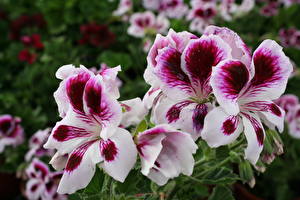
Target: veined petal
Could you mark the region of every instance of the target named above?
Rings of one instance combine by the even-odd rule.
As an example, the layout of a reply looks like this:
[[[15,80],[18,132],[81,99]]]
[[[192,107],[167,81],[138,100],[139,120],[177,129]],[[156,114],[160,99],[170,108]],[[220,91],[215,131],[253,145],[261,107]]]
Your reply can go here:
[[[44,148],[49,149],[57,149],[59,153],[63,155],[71,152],[72,150],[80,145],[93,136],[100,132],[101,128],[96,122],[85,115],[75,112],[71,109],[69,109],[67,115],[59,122],[56,125],[53,129],[49,137],[47,142],[44,144]]]
[[[151,87],[146,93],[143,98],[143,102],[144,106],[148,109],[151,109],[155,100],[161,92],[162,91],[158,88]]]
[[[108,68],[109,67],[103,68],[101,69],[100,74],[101,75],[103,79],[103,83],[105,87],[108,92],[113,98],[117,99],[120,97],[119,90],[119,86],[117,80],[117,75],[120,70],[121,72],[121,66],[116,66],[118,67]]]
[[[284,123],[285,111],[277,105],[274,103],[270,101],[256,101],[252,102],[242,105],[244,109],[246,109],[250,111],[258,112],[258,113],[262,118],[264,123],[272,129],[278,128],[279,132],[282,132],[284,128]]]
[[[39,199],[42,195],[45,189],[45,184],[42,184],[39,179],[30,179],[26,184],[26,189],[25,194],[26,192],[26,197],[29,199],[35,200]]]
[[[83,95],[85,86],[88,81],[91,77],[91,76],[89,73],[83,72],[75,76],[70,77],[66,82],[66,91],[69,101],[71,104],[74,110],[74,111],[82,113],[84,112],[83,107]]]
[[[34,179],[34,178],[39,179],[46,182],[48,181],[50,173],[48,166],[46,164],[35,158],[31,163],[27,169],[25,170],[26,174],[29,178]]]
[[[215,66],[222,60],[231,58],[230,54],[231,50],[230,48],[220,37],[211,35],[207,36],[203,35],[200,39],[191,40],[185,49],[182,55],[181,64],[183,71],[188,75],[194,89],[197,91],[197,95],[201,97],[205,97],[211,92],[211,88],[209,84],[209,80],[211,75],[212,69]]]
[[[168,46],[170,44],[169,40],[165,37],[159,34],[157,34],[153,44],[148,54],[147,59],[148,67],[152,68],[156,67],[157,64],[156,59],[159,50],[164,48]],[[148,82],[145,76],[144,77],[147,83]]]
[[[263,149],[263,145],[265,134],[265,132],[260,120],[255,114],[249,113],[242,113],[242,118],[244,127],[244,131],[247,141],[248,144],[246,149],[245,150],[245,159],[249,160],[254,166],[259,158],[260,154]]]
[[[101,83],[101,78],[98,74],[97,76],[90,79],[86,84],[84,91],[84,108],[85,112],[90,114],[102,127],[103,129],[106,128],[110,128],[117,127],[120,123],[122,115],[122,110],[120,105],[117,100],[113,99],[105,92],[103,87]],[[101,136],[106,137],[108,137],[108,135],[103,135],[105,131],[101,131]]]
[[[159,86],[164,92],[166,95],[172,97],[170,98],[178,99],[182,99],[193,95],[193,89],[191,85],[190,81],[187,75],[182,71],[181,66],[181,53],[179,52],[175,49],[171,47],[166,47],[160,51],[158,56],[156,60],[157,61],[157,65],[154,72],[159,78],[159,80],[163,83]]]
[[[171,46],[181,53],[183,52],[186,46],[191,39],[197,39],[198,37],[194,35],[193,34],[186,31],[176,33],[176,32],[171,28],[168,33],[166,37],[167,39],[168,37]]]
[[[124,111],[122,114],[122,118],[121,125],[125,127],[127,127],[131,125],[136,125],[143,120],[146,115],[147,115],[148,111],[140,98],[133,98],[135,99],[126,100],[121,102],[121,105],[124,110]]]
[[[212,75],[210,81],[214,94],[219,104],[225,109],[228,114],[237,115],[240,111],[238,103],[238,99],[242,90],[243,90],[249,81],[250,75],[248,70],[246,66],[242,62],[233,60],[227,60],[220,62],[217,66],[213,68]]]
[[[225,27],[219,27],[212,25],[211,25],[207,27],[206,28],[204,32],[205,35],[216,35],[220,37],[230,46],[232,50],[231,54],[233,59],[239,60],[246,66],[250,66],[251,62],[251,54],[249,49],[243,41],[238,35],[238,34],[231,30]]]
[[[221,107],[217,107],[208,113],[204,121],[204,127],[201,134],[202,139],[206,141],[210,147],[218,147],[224,145],[230,144],[232,142],[237,139],[238,135],[239,136],[243,129],[241,117],[227,114],[225,110]]]
[[[282,47],[272,40],[264,40],[260,45],[255,51],[253,56],[252,65],[255,70],[255,74],[251,81],[248,89],[243,96],[246,102],[256,101],[261,100],[273,100],[279,98],[285,90],[289,76],[293,70],[292,64],[291,64],[289,59],[282,50]]]
[[[181,173],[188,175],[192,174],[194,164],[194,160],[192,154],[196,153],[197,147],[192,138],[189,134],[174,129],[168,125],[164,124],[165,125],[160,125],[139,134],[138,139],[138,149],[141,157],[142,165],[142,173],[147,176],[158,184],[161,185],[166,183],[166,179],[177,177]]]
[[[102,140],[100,143],[100,149],[101,155],[104,160],[100,165],[104,170],[107,173],[111,176],[116,180],[123,182],[132,168],[134,167],[136,160],[137,154],[137,150],[131,135],[126,129],[118,128],[114,134],[110,138],[106,140]]]
[[[85,143],[80,146],[70,153],[64,172],[58,187],[58,193],[63,194],[69,194],[73,193],[78,190],[86,187],[91,180],[95,172],[95,168],[97,163],[99,163],[102,159],[99,149],[99,140],[93,140]]]

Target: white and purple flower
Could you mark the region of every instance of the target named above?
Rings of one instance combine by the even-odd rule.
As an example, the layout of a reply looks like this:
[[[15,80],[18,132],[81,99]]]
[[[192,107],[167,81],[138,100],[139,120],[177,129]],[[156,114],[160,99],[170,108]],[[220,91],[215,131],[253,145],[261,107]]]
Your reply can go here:
[[[25,158],[26,161],[30,161],[33,157],[35,157],[39,158],[43,156],[53,156],[55,151],[43,148],[43,146],[47,140],[50,134],[50,128],[46,128],[48,129],[38,131],[30,138],[29,142],[29,146],[30,150],[26,153]]]
[[[169,20],[162,15],[160,15],[156,17],[152,12],[148,11],[145,11],[147,12],[133,14],[130,19],[130,26],[128,29],[128,34],[133,36],[136,37],[144,37],[147,33],[150,34],[162,33],[166,32],[169,27]]]
[[[265,132],[262,123],[273,129],[277,128],[281,132],[283,132],[285,111],[275,104],[272,100],[279,98],[285,90],[288,79],[293,69],[289,60],[282,51],[282,47],[272,40],[264,40],[253,54],[251,64],[243,62],[237,59],[229,59],[221,61],[212,71],[212,75],[210,81],[214,94],[220,106],[215,108],[206,116],[201,137],[212,147],[216,147],[228,144],[232,142],[244,131],[248,144],[245,153],[245,158],[255,165],[263,148],[263,144],[265,136]]]
[[[15,118],[10,115],[4,115],[0,116],[0,152],[1,154],[4,150],[6,146],[11,146],[15,147],[18,145],[22,144],[24,141],[24,133],[23,129],[20,124],[21,120],[20,118]]]
[[[65,114],[64,118],[56,124],[47,142],[43,147],[51,149],[57,149],[57,153],[56,158],[60,158],[63,162],[58,162],[59,164],[63,163],[65,154],[68,154],[68,159],[64,168],[64,172],[58,188],[58,193],[72,193],[79,189],[86,187],[94,175],[96,165],[99,165],[108,174],[117,180],[123,182],[136,161],[137,150],[130,134],[127,130],[119,127],[122,116],[122,110],[121,106],[116,99],[116,94],[106,85],[104,76],[96,75],[85,68],[67,67],[74,71],[64,78],[60,86],[59,90],[65,92],[64,97],[65,101],[64,103],[69,105],[63,106]],[[65,73],[66,65],[57,71],[58,78]],[[58,161],[55,158],[52,162]]]
[[[28,168],[27,168],[25,172],[28,179],[26,186],[25,194],[28,199],[33,200],[64,200],[68,198],[66,197],[68,196],[59,194],[56,192],[58,185],[59,179],[61,178],[62,174],[61,172],[51,172],[46,164],[35,158],[30,164]]]
[[[192,174],[194,165],[194,161],[193,154],[195,154],[198,147],[194,142],[190,135],[190,134],[179,131],[173,128],[168,125],[160,125],[138,134],[137,145],[138,150],[141,160],[142,167],[141,172],[150,179],[159,185],[163,185],[167,183],[168,180],[178,176],[181,173],[188,176]]]
[[[211,95],[212,89],[209,82],[212,70],[221,61],[233,58],[242,60],[246,64],[250,64],[250,52],[246,46],[236,33],[228,29],[209,26],[205,31],[203,36],[199,38],[187,32],[176,33],[171,29],[166,37],[158,35],[148,55],[148,66],[144,75],[146,81],[152,86],[152,91],[158,88],[163,92],[159,93],[155,93],[159,97],[146,97],[153,102],[152,118],[155,124],[161,124],[166,123],[185,132],[191,133],[194,139],[198,138],[203,128],[205,115],[213,108]]]

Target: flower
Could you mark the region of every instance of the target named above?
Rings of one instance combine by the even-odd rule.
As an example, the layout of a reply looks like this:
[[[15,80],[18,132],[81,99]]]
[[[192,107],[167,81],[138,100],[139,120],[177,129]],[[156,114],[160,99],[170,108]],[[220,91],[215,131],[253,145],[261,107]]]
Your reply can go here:
[[[181,131],[176,130],[168,125],[160,125],[138,134],[138,142],[137,146],[139,154],[141,159],[141,163],[142,167],[141,172],[146,176],[159,185],[165,185],[169,179],[179,176],[180,172],[188,176],[192,175],[194,164],[194,159],[192,154],[195,154],[198,147],[194,142],[190,135]]]
[[[28,180],[26,184],[26,189],[25,194],[28,199],[35,200],[41,199],[42,200],[63,200],[67,199],[67,195],[63,195],[57,194],[56,190],[57,188],[57,184],[62,174],[61,172],[56,172],[54,173],[50,172],[50,171],[46,164],[35,158],[30,164],[25,173],[27,174]]]
[[[227,21],[232,20],[232,17],[241,15],[252,10],[255,4],[255,0],[244,0],[238,5],[235,0],[223,0],[219,8],[221,16]]]
[[[167,29],[169,26],[169,22],[164,16],[160,15],[157,18],[152,12],[148,11],[145,11],[147,12],[133,14],[130,19],[130,26],[128,29],[128,34],[133,36],[136,37],[143,37],[148,33],[164,33]]]
[[[1,154],[4,150],[6,146],[11,146],[15,147],[18,145],[22,144],[24,141],[24,133],[23,129],[20,125],[21,119],[19,118],[15,118],[10,115],[4,115],[0,116],[0,152]]]
[[[29,64],[33,64],[36,60],[37,57],[36,54],[32,53],[27,49],[24,49],[20,51],[18,55],[18,59],[21,61],[26,62]]]
[[[299,139],[300,139],[300,105],[298,104],[299,105],[295,106],[291,112],[289,119],[288,128],[289,126],[289,134],[293,137]]]
[[[39,50],[39,49],[43,49],[44,47],[44,46],[40,39],[40,35],[38,34],[33,34],[30,36],[23,36],[22,35],[21,40],[25,46],[31,46]]]
[[[299,101],[298,97],[292,94],[286,94],[275,100],[273,101],[284,110],[286,114],[285,120],[288,122],[291,122],[293,117],[293,115],[292,114],[296,107],[299,103]]]
[[[192,134],[193,138],[197,139],[200,135],[203,128],[205,115],[212,109],[212,90],[209,81],[213,67],[217,65],[221,61],[232,58],[240,59],[246,63],[250,62],[249,51],[243,42],[236,33],[228,29],[209,26],[205,31],[203,36],[199,38],[187,32],[176,33],[171,29],[166,37],[158,35],[147,57],[148,65],[144,75],[145,80],[151,85],[153,89],[160,88],[163,94],[158,98],[153,96],[154,102],[152,112],[152,119],[155,124],[161,124],[166,123],[176,128]]]
[[[110,31],[107,25],[102,25],[94,23],[90,23],[90,24],[81,25],[80,27],[80,31],[82,35],[82,37],[79,41],[79,44],[83,45],[84,44],[90,44],[90,45],[98,47],[99,46],[106,48],[112,44],[115,40],[115,34]]]
[[[23,15],[12,21],[10,27],[10,38],[14,40],[18,40],[20,39],[22,30],[27,27],[36,27],[41,29],[42,28],[46,25],[46,21],[44,19],[42,14],[36,14],[31,16],[27,15]]]
[[[113,15],[118,16],[122,16],[132,9],[133,5],[132,0],[120,0],[117,10],[116,9],[113,13]]]
[[[70,104],[64,107],[66,112],[62,120],[54,127],[48,140],[44,147],[51,149],[57,149],[58,156],[68,154],[68,160],[65,166],[63,175],[58,187],[58,192],[62,194],[65,193],[72,193],[87,186],[95,172],[95,164],[99,165],[105,172],[117,180],[123,182],[131,169],[135,165],[137,151],[135,145],[129,132],[125,129],[119,127],[122,115],[122,109],[119,103],[106,86],[104,78],[100,75],[96,75],[82,66],[81,68],[76,68],[71,65],[60,67],[56,75],[63,79],[59,89],[65,92],[66,100],[65,104]]]
[[[251,64],[247,64],[235,59],[228,59],[221,62],[212,70],[212,75],[210,81],[214,94],[220,106],[213,109],[206,117],[204,121],[204,128],[201,136],[207,142],[210,147],[217,147],[222,145],[226,145],[232,142],[244,131],[248,144],[245,153],[245,158],[249,160],[252,164],[256,163],[263,148],[265,133],[261,120],[269,127],[274,130],[276,126],[281,133],[283,131],[285,111],[271,101],[277,99],[285,90],[288,79],[293,69],[289,60],[282,51],[282,47],[272,40],[265,40],[259,46],[253,54],[252,60]]]
[[[179,19],[183,17],[187,12],[188,10],[188,6],[184,4],[183,0],[143,0],[143,6],[147,9],[157,11],[159,11],[161,15],[162,14],[170,18],[175,18]]]
[[[148,112],[140,98],[136,98],[128,100],[122,101],[121,100],[121,105],[123,109],[122,119],[121,124],[121,126],[125,127],[129,127],[131,125],[136,125],[141,121],[142,121],[147,114]]]
[[[48,150],[43,148],[44,143],[46,142],[50,134],[50,128],[46,128],[48,129],[38,131],[30,138],[29,142],[29,146],[30,150],[26,153],[25,158],[26,161],[28,161],[32,159],[34,157],[38,158],[44,156],[53,156],[54,152],[53,150]]]

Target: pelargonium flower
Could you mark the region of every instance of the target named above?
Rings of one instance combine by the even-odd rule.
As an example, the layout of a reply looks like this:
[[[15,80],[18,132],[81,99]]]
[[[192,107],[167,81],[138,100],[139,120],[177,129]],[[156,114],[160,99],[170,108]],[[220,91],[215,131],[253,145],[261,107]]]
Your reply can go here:
[[[32,159],[34,157],[39,158],[43,156],[53,156],[54,152],[53,150],[50,150],[43,148],[43,146],[47,140],[50,134],[50,128],[46,128],[48,129],[38,131],[30,138],[29,142],[29,146],[30,150],[26,153],[25,158],[26,161],[28,161]]]
[[[1,154],[4,150],[6,146],[11,146],[15,147],[18,145],[22,144],[24,141],[24,133],[23,129],[20,124],[21,120],[20,118],[15,118],[10,115],[4,115],[0,116],[0,152]]]
[[[239,59],[248,64],[250,62],[249,51],[243,42],[236,33],[228,29],[209,26],[206,30],[204,35],[199,38],[187,32],[176,33],[171,29],[166,37],[158,35],[148,55],[148,66],[144,74],[145,80],[155,88],[160,88],[162,91],[160,98],[155,100],[156,103],[153,108],[153,119],[154,123],[159,124],[166,123],[170,124],[174,127],[192,134],[194,139],[198,138],[203,128],[204,118],[213,106],[210,102],[212,90],[209,81],[213,67],[223,60],[234,58]]]
[[[94,69],[90,70],[89,70],[82,65],[80,65],[80,68],[76,68],[75,66],[70,64],[71,65],[65,65],[59,68],[56,73],[56,77],[62,81],[60,84],[59,88],[55,91],[54,96],[55,99],[58,106],[59,116],[63,118],[66,114],[70,105],[68,95],[67,97],[66,87],[67,81],[71,76],[75,76],[81,73],[85,74],[86,73],[90,74],[91,75],[95,75],[99,74],[102,78],[106,89],[114,98],[119,98],[120,94],[119,93],[118,87],[120,86],[120,82],[118,81],[117,74],[121,69],[120,66],[115,67],[113,68],[109,68],[105,65],[101,65],[101,67],[100,71],[95,71]]]
[[[275,2],[271,1],[268,3],[262,8],[261,9],[260,11],[261,15],[268,17],[276,15],[278,12],[279,6],[280,8],[280,3],[275,1],[273,1]]]
[[[26,62],[29,64],[33,64],[36,60],[37,56],[35,53],[31,53],[28,49],[24,49],[20,51],[18,55],[18,59],[21,61]]]
[[[62,174],[61,172],[57,172],[53,173],[51,172],[46,164],[35,158],[30,164],[28,168],[27,168],[25,172],[29,181],[26,184],[26,189],[25,194],[28,199],[35,200],[63,200],[67,199],[67,195],[61,195],[56,192],[57,188],[57,184]]]
[[[179,19],[183,17],[187,12],[188,10],[188,6],[186,5],[185,4],[183,0],[143,0],[143,5],[146,9],[150,10],[159,11],[159,13],[164,15],[170,18],[175,18]]]
[[[21,41],[22,41],[24,45],[29,46],[31,46],[37,49],[43,49],[44,47],[43,43],[41,41],[40,35],[38,34],[33,34],[30,36],[26,35],[21,37]]]
[[[221,0],[221,5],[219,7],[220,13],[223,18],[228,21],[233,19],[232,18],[232,17],[241,15],[242,14],[246,13],[253,9],[253,8],[255,4],[255,0],[244,0],[239,4],[234,0],[223,0],[222,2]]]
[[[167,183],[168,180],[178,176],[182,173],[188,176],[192,174],[194,165],[194,161],[193,154],[195,154],[198,147],[194,142],[190,135],[181,131],[176,130],[168,125],[160,125],[138,134],[137,145],[138,151],[141,159],[141,163],[142,167],[141,172],[146,176],[159,185],[163,185]]]
[[[204,30],[208,25],[213,24],[213,19],[216,15],[217,11],[216,2],[212,1],[206,1],[198,0],[194,0],[190,3],[192,4],[192,8],[189,12],[187,19],[192,21],[190,25],[190,30],[192,31],[196,31],[200,33],[203,33]]]
[[[295,42],[294,37],[297,31],[297,29],[293,27],[292,28],[284,29],[280,29],[279,34],[280,41],[283,46],[286,47],[294,46],[295,44]]]
[[[271,101],[279,98],[285,90],[288,79],[293,69],[289,60],[282,51],[282,47],[272,40],[265,40],[259,46],[253,54],[251,64],[247,64],[235,59],[228,59],[221,62],[212,70],[212,75],[210,81],[214,94],[220,106],[213,109],[206,117],[204,123],[204,128],[201,137],[212,147],[216,147],[228,144],[232,142],[244,131],[248,144],[245,150],[245,158],[255,165],[263,148],[265,133],[262,122],[272,129],[278,128],[279,132],[283,132],[285,111]]]
[[[152,12],[148,11],[141,13],[136,13],[131,16],[130,21],[131,25],[128,29],[128,34],[137,37],[143,37],[148,33],[152,33],[150,34],[157,33],[164,33],[169,27],[169,23],[168,19],[161,15],[160,15],[156,17],[155,16]]]
[[[93,46],[98,47],[100,46],[105,48],[111,45],[115,40],[115,34],[110,31],[108,26],[106,25],[102,25],[94,23],[88,23],[90,24],[81,25],[80,27],[80,31],[82,35],[82,37],[79,41],[79,44],[83,45],[84,44],[88,44]]]
[[[118,16],[122,16],[132,9],[133,5],[132,0],[120,0],[117,10],[116,9],[113,13],[113,15]]]
[[[288,126],[289,130],[288,132],[291,136],[295,138],[300,139],[300,105],[298,104],[299,105],[295,106],[291,112],[289,119]]]
[[[143,120],[146,115],[147,115],[148,111],[140,98],[136,98],[132,99],[123,101],[120,102],[123,109],[123,112],[121,124],[122,127],[128,127],[132,125],[136,125]]]
[[[63,175],[58,188],[58,193],[72,193],[79,189],[86,187],[92,178],[95,172],[95,166],[98,165],[108,174],[117,180],[123,182],[136,161],[137,150],[130,134],[127,130],[119,127],[122,116],[122,110],[121,106],[111,92],[106,86],[104,78],[100,75],[96,75],[82,66],[81,68],[74,68],[73,66],[67,65],[58,70],[57,77],[64,78],[60,86],[62,91],[65,91],[66,96],[66,100],[65,104],[70,104],[64,107],[67,111],[63,119],[57,123],[44,147],[51,149],[57,149],[58,155],[63,155],[68,154],[68,160],[65,166]]]
[[[286,114],[285,119],[288,123],[291,122],[291,121],[293,117],[292,113],[293,113],[296,107],[299,103],[299,101],[298,97],[292,94],[286,94],[275,100],[273,101],[284,110]]]

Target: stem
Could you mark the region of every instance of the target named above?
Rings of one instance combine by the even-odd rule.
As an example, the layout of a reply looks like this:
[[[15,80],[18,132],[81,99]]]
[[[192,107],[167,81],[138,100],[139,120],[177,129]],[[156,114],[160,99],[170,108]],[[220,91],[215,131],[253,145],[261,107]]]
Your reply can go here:
[[[194,166],[197,166],[202,164],[206,162],[207,161],[205,157],[202,158],[197,161],[196,161]]]
[[[193,178],[196,178],[202,176],[207,173],[226,164],[228,163],[226,162],[229,162],[231,158],[229,157],[227,158],[221,162],[216,165],[215,165],[211,167],[206,170],[203,171]]]

